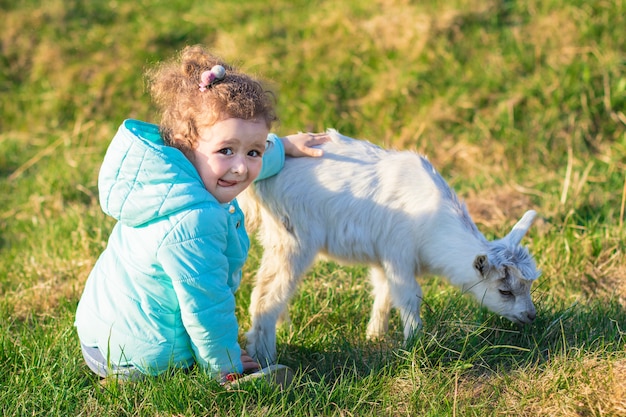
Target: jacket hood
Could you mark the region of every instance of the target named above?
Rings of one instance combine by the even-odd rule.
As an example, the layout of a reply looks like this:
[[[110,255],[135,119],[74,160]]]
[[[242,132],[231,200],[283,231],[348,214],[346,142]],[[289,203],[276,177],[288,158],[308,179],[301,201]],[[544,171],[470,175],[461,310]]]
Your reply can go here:
[[[215,198],[206,190],[198,173],[190,161],[178,149],[165,145],[159,133],[158,126],[135,120],[126,120],[120,127],[109,147],[100,170],[98,183],[100,203],[104,212],[128,226],[139,226],[156,220],[187,208],[210,201],[219,204]]]

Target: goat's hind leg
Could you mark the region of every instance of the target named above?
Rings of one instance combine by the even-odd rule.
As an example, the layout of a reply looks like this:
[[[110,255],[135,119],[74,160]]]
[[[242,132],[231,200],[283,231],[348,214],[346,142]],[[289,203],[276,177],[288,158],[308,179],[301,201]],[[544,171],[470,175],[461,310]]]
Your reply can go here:
[[[256,278],[256,283],[251,296],[250,312],[251,318],[251,329],[246,333],[247,343],[247,352],[264,366],[275,363],[276,359],[276,325],[281,317],[285,317],[288,304],[294,293],[302,276],[314,259],[316,252],[309,250],[299,250],[300,244],[291,235],[290,238],[282,241],[276,245],[266,246]]]

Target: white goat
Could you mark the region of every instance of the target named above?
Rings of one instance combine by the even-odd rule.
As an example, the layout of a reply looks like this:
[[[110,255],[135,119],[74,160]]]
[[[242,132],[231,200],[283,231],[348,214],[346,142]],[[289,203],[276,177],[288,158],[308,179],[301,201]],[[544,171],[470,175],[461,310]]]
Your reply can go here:
[[[531,284],[539,275],[532,257],[520,243],[537,213],[528,211],[505,238],[490,242],[480,233],[463,204],[426,158],[412,152],[384,150],[368,142],[349,138],[329,129],[332,140],[322,146],[325,153],[322,158],[288,158],[283,169],[278,175],[257,183],[241,196],[240,202],[248,218],[248,225],[257,229],[264,251],[250,305],[252,328],[247,334],[247,352],[264,364],[274,362],[276,354],[276,325],[295,291],[300,279],[311,265],[318,253],[341,262],[369,264],[375,302],[366,333],[368,338],[378,338],[387,332],[391,304],[400,310],[406,340],[421,326],[420,311],[422,292],[415,278],[419,274],[430,273],[447,277],[451,283],[474,295],[479,302],[494,312],[516,323],[530,323],[535,319],[536,311],[530,296]]]

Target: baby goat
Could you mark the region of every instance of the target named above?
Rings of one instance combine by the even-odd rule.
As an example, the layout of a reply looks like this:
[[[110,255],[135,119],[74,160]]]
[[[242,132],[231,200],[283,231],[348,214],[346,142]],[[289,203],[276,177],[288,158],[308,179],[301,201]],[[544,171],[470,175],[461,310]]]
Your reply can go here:
[[[537,214],[529,210],[506,237],[490,242],[480,233],[464,205],[426,158],[412,152],[385,150],[368,142],[349,138],[330,129],[331,141],[323,145],[323,158],[288,158],[283,169],[278,175],[257,183],[239,199],[253,229],[260,226],[258,235],[264,251],[250,305],[252,328],[247,334],[247,352],[264,364],[274,362],[276,353],[276,325],[302,277],[319,253],[343,263],[369,264],[374,298],[373,309],[366,333],[368,338],[380,338],[387,330],[391,306],[399,309],[406,339],[421,327],[420,310],[422,291],[415,278],[419,274],[430,273],[447,277],[452,284],[474,295],[482,305],[516,323],[531,323],[537,315],[530,294],[531,283],[540,275],[530,254],[520,243]]]

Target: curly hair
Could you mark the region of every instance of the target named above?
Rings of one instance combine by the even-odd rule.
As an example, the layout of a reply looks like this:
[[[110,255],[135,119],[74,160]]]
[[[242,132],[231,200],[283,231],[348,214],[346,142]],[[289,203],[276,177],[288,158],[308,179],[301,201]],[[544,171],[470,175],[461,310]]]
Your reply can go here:
[[[262,86],[261,81],[239,71],[208,52],[200,45],[184,47],[179,56],[169,61],[163,62],[146,72],[151,95],[153,100],[161,112],[160,131],[165,143],[179,149],[187,155],[195,148],[199,139],[199,129],[213,125],[218,122],[230,118],[265,121],[268,130],[276,119],[274,94]],[[206,91],[200,92],[198,86],[202,73],[219,64],[227,70],[223,80],[210,86]]]

